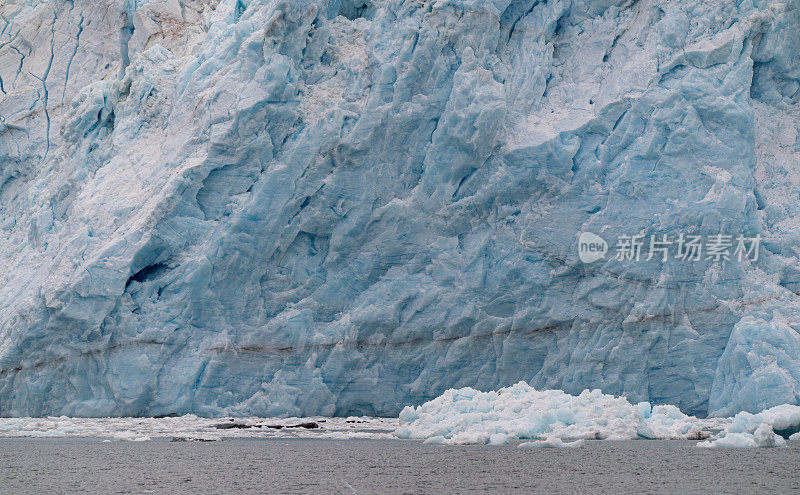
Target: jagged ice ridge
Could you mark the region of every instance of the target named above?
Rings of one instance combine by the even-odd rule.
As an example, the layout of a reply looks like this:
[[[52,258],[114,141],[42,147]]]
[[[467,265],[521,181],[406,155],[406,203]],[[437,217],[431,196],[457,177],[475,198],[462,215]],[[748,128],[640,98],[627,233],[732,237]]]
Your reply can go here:
[[[453,386],[490,390],[524,380],[539,389],[561,389],[574,395],[587,388],[658,404],[674,404],[690,415],[730,415],[798,401],[800,373],[799,311],[800,185],[800,1],[535,0],[5,0],[0,12],[0,415],[296,415],[397,414],[405,405],[423,403]],[[583,230],[614,237],[623,234],[729,233],[764,236],[764,249],[757,262],[603,261],[585,265],[578,260],[576,237]]]

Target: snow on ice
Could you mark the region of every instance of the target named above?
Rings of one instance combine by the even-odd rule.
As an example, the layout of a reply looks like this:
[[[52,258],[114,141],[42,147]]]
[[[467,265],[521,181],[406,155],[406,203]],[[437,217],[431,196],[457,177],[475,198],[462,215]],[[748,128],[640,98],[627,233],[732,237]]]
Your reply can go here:
[[[686,415],[673,405],[651,406],[647,401],[633,405],[625,398],[604,394],[599,390],[587,390],[576,396],[557,390],[538,391],[523,381],[510,387],[488,392],[481,392],[470,388],[450,389],[441,396],[418,407],[407,407],[399,414],[400,424],[395,433],[399,438],[424,439],[429,443],[454,444],[502,444],[512,440],[529,439],[544,439],[540,442],[526,443],[524,447],[576,447],[582,445],[576,440],[630,440],[639,438],[652,439],[701,439],[710,436],[710,430],[726,423],[724,419],[700,419]]]

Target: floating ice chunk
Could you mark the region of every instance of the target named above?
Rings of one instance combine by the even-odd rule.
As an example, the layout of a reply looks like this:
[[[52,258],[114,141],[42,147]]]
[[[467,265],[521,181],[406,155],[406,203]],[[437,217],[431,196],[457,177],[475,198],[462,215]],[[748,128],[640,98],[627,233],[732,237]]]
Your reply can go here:
[[[729,433],[715,440],[708,440],[697,444],[698,447],[709,448],[737,448],[760,447],[765,448],[778,447],[782,447],[786,445],[785,439],[779,435],[775,434],[772,427],[766,423],[761,423],[752,434],[746,433]]]
[[[427,443],[448,444],[502,444],[514,439],[545,439],[543,445],[533,442],[529,446],[563,446],[557,443],[564,440],[597,439],[625,440],[639,438],[666,439],[697,439],[709,434],[703,429],[721,420],[703,420],[683,414],[677,407],[668,405],[651,406],[647,401],[634,405],[624,398],[587,390],[576,396],[557,390],[538,391],[523,381],[513,386],[489,392],[481,392],[471,388],[450,389],[439,397],[416,408],[406,407],[399,415],[400,427],[394,432],[398,438],[425,439]]]
[[[756,447],[780,447],[785,446],[786,442],[782,437],[774,433],[773,427],[763,422],[756,430],[753,435]]]
[[[716,438],[699,443],[698,447],[710,448],[729,447],[781,447],[786,445],[785,438],[798,439],[798,432],[800,428],[800,407],[793,405],[784,404],[767,409],[757,414],[742,412],[738,413],[732,420],[729,426],[719,433]]]
[[[718,439],[712,441],[708,440],[698,443],[696,447],[707,448],[742,448],[755,447],[755,441],[752,435],[741,433],[732,433]]]
[[[149,441],[152,439],[148,436],[144,435],[140,435],[135,432],[131,431],[124,431],[122,432],[115,433],[110,437],[117,440],[126,441],[133,441],[137,442],[144,441]]]
[[[522,449],[545,448],[578,448],[583,446],[586,441],[582,439],[570,442],[565,442],[556,436],[551,436],[542,441],[526,442],[519,444],[518,448]]]
[[[508,435],[501,433],[495,433],[497,434],[490,435],[488,445],[503,445],[508,443]]]
[[[365,431],[334,431],[332,432],[322,432],[318,437],[333,440],[341,440],[364,439],[393,439],[394,437],[388,433],[380,433]]]

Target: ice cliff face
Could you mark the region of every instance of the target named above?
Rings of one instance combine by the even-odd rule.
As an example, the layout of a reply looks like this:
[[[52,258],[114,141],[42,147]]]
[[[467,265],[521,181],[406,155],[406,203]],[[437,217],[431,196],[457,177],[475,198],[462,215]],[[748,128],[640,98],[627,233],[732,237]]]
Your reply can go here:
[[[589,387],[639,400],[676,404],[689,414],[725,414],[798,401],[800,390],[800,1],[536,0],[3,0],[0,9],[0,415],[311,414],[392,414],[458,386],[492,389],[518,382],[575,393]],[[756,262],[604,261],[586,265],[578,260],[576,238],[584,230],[612,237],[623,234],[736,233],[764,236],[765,248]]]

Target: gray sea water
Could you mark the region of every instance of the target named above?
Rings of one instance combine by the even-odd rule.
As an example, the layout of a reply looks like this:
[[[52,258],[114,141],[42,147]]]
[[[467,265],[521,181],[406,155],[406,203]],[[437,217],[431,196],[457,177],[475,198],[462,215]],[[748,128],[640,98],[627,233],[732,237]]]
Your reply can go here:
[[[0,439],[0,493],[165,493],[169,494],[242,493],[377,493],[400,494],[431,493],[561,493],[592,494],[645,493],[649,494],[698,493],[800,493],[800,442],[790,442],[789,447],[777,449],[699,449],[690,441],[654,441],[590,442],[582,449],[519,450],[513,446],[427,446],[417,442],[384,440],[266,440],[236,439],[214,442],[172,442],[165,440],[142,442],[104,442],[92,439]]]

